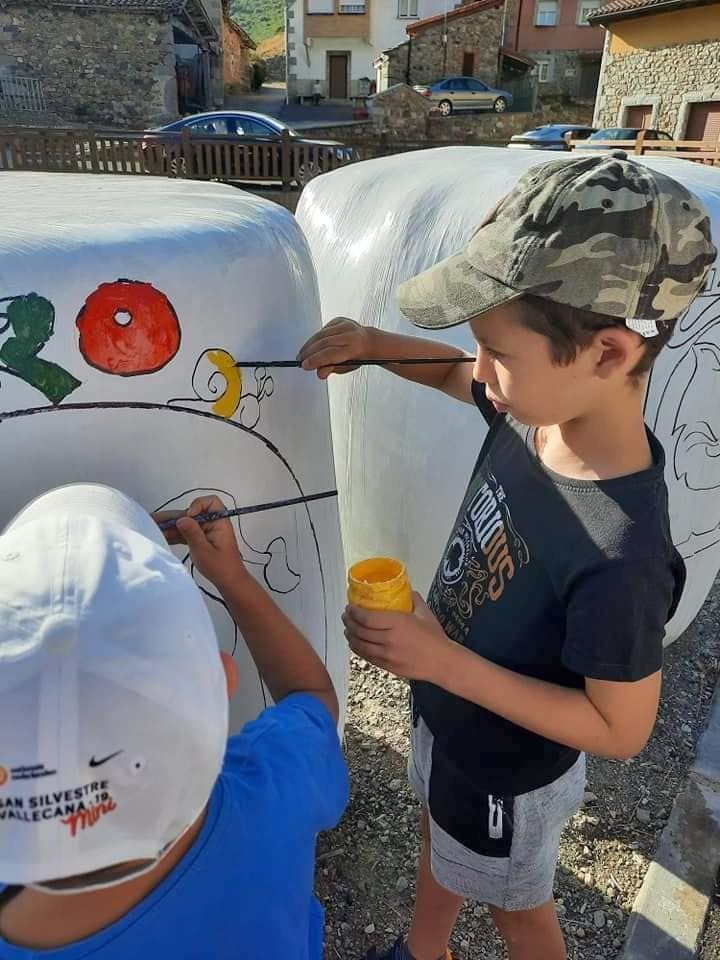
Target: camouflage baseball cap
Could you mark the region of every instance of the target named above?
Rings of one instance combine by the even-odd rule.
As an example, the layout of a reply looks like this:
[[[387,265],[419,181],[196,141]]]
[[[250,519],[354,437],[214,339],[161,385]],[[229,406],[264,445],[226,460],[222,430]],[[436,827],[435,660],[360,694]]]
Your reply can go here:
[[[475,233],[466,249],[398,287],[400,310],[418,327],[441,328],[457,325],[528,293],[581,309],[625,319],[629,327],[645,336],[657,335],[656,321],[677,318],[700,292],[717,252],[711,240],[709,215],[699,200],[677,181],[618,152],[555,161],[530,169]]]

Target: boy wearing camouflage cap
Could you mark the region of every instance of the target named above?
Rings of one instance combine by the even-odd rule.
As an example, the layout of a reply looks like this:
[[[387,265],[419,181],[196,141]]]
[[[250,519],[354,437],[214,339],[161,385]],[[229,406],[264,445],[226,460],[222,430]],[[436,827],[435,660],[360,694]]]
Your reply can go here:
[[[686,573],[671,540],[662,448],[642,420],[646,377],[678,319],[701,289],[715,255],[707,213],[697,199],[674,180],[618,153],[548,163],[530,170],[480,227],[465,250],[399,287],[401,311],[418,327],[440,328],[468,322],[477,342],[476,365],[390,366],[393,373],[477,405],[490,427],[426,604],[416,595],[413,614],[371,612],[349,606],[343,617],[350,646],[359,656],[412,682],[413,708],[410,784],[424,805],[416,906],[410,930],[384,955],[389,960],[435,960],[446,955],[450,933],[465,898],[487,903],[512,960],[564,960],[566,953],[552,895],[561,828],[584,800],[585,752],[624,759],[642,750],[654,725],[660,692],[664,627],[678,605]],[[380,331],[338,318],[305,345],[298,358],[322,378],[348,369],[332,365],[354,360],[462,355],[456,348]]]

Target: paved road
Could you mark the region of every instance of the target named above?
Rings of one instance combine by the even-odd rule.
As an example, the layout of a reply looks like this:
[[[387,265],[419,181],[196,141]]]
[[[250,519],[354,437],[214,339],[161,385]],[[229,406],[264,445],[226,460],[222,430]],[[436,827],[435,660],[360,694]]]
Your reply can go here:
[[[294,103],[286,104],[286,88],[284,83],[276,82],[268,82],[256,92],[226,98],[226,108],[252,111],[276,117],[290,124],[307,124],[328,125],[352,120],[352,106],[345,104],[322,104],[317,107],[307,104],[303,105]]]

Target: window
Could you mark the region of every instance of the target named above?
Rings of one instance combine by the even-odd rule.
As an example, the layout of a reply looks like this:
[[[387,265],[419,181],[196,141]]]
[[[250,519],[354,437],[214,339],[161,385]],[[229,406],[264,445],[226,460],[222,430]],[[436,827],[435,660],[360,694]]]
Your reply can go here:
[[[226,117],[215,117],[202,120],[187,125],[193,135],[199,136],[216,135],[229,135],[229,129]]]
[[[557,0],[538,0],[536,10],[535,26],[548,27],[555,26],[557,22],[558,5]]]
[[[365,14],[366,11],[365,2],[348,2],[348,0],[340,0],[339,9],[339,13],[345,15],[360,15]]]
[[[552,62],[548,60],[537,60],[537,75],[539,83],[549,83],[552,79]]]
[[[253,137],[278,137],[279,133],[263,123],[250,118],[238,118],[236,122],[236,131],[238,136]]]
[[[590,15],[600,8],[602,0],[578,0],[578,7],[577,24],[581,26],[590,26],[588,19]]]
[[[418,18],[419,14],[418,9],[419,0],[398,0],[398,18],[403,19]]]
[[[308,0],[307,11],[309,15],[330,15],[334,13],[334,0]]]
[[[485,84],[480,81],[473,79],[469,79],[466,81],[469,89],[478,92],[486,92],[489,88]]]
[[[468,82],[464,79],[455,79],[447,82],[447,87],[448,89],[455,92],[462,91],[466,91],[468,88]]]

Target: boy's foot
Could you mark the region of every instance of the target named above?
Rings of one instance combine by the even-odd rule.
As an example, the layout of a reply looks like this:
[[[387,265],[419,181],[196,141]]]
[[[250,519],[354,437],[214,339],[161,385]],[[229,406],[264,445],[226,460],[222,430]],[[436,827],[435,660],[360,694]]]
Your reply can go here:
[[[363,960],[416,960],[407,948],[404,938],[401,935],[386,953],[380,955],[374,947],[366,954]],[[452,956],[448,948],[442,957],[437,960],[452,960]]]

